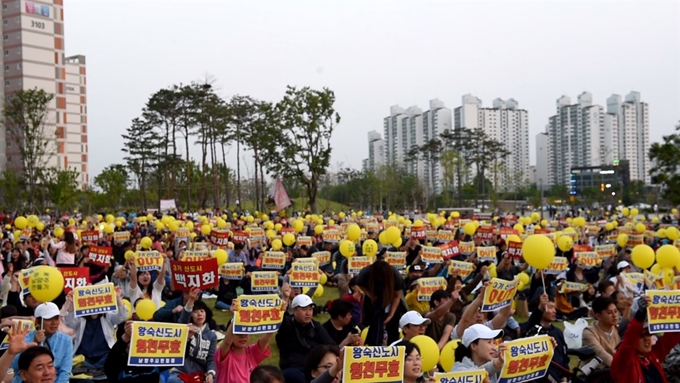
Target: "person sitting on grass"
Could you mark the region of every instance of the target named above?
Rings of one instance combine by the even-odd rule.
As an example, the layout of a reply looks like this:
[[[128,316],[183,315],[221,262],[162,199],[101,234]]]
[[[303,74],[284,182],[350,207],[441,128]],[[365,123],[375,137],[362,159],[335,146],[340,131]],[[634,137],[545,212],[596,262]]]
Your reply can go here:
[[[344,300],[338,299],[331,303],[329,311],[330,319],[322,325],[326,330],[330,336],[337,344],[348,343],[349,345],[353,345],[360,341],[360,335],[351,333],[356,329],[356,324],[352,322],[352,314],[353,304]],[[350,338],[347,343],[345,341],[349,336]]]
[[[224,338],[216,352],[214,357],[217,374],[217,383],[247,383],[253,380],[253,375],[256,375],[257,382],[265,382],[276,381],[277,377],[273,376],[271,371],[267,371],[257,370],[259,364],[271,355],[271,350],[269,344],[275,333],[268,333],[259,338],[256,343],[249,344],[250,335],[246,334],[234,334],[234,325],[232,320],[229,324]],[[230,306],[230,310],[234,315],[238,315],[238,300],[234,299]],[[282,311],[282,316],[285,311],[288,303],[284,300]],[[283,383],[283,377],[279,380]]]

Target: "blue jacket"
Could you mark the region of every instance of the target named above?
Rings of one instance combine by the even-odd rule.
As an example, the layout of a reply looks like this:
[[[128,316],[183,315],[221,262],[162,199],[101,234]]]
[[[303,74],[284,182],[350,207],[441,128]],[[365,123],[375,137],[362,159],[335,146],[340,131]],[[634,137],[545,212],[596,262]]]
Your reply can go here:
[[[57,332],[45,340],[41,345],[43,345],[47,341],[54,357],[54,364],[56,371],[56,378],[55,383],[69,383],[72,367],[72,363],[74,355],[73,344],[72,340],[68,335]],[[12,383],[21,383],[22,381],[19,371],[18,360],[20,355],[19,353],[14,359],[11,365],[15,373]],[[26,336],[26,342],[33,342],[36,331],[33,331]]]
[[[207,322],[203,327],[201,332],[188,339],[184,365],[176,368],[183,373],[193,373],[197,372],[212,373],[216,378],[216,372],[214,360],[214,355],[216,350],[217,338],[214,332],[210,330]],[[178,323],[190,323],[191,317],[191,312],[186,309],[182,310]]]

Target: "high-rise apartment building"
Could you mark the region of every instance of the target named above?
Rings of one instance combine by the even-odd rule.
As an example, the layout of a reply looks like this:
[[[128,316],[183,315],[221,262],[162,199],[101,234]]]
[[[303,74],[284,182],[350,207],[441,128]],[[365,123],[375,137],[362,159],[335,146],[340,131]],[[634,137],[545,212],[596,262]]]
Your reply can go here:
[[[549,151],[548,133],[543,132],[536,135],[536,157],[535,178],[535,182],[539,190],[546,190],[550,184],[551,180],[551,168],[550,164],[551,158]]]
[[[513,99],[503,100],[499,98],[493,100],[493,108],[484,108],[480,99],[470,94],[462,96],[462,105],[454,110],[454,128],[466,128],[470,130],[481,128],[491,138],[504,144],[505,148],[510,154],[504,163],[505,165],[501,175],[497,179],[497,183],[504,188],[512,188],[529,179],[530,174],[529,167],[529,136],[528,111],[519,108],[518,102]]]
[[[374,171],[385,163],[385,153],[384,142],[379,132],[373,131],[368,132],[368,142],[369,156],[365,166],[365,170]]]
[[[578,102],[573,104],[568,96],[561,96],[556,103],[556,115],[550,117],[546,129],[548,144],[547,157],[549,185],[569,185],[571,178],[571,168],[613,165],[620,160],[627,160],[630,165],[630,179],[643,181],[649,184],[649,161],[647,157],[649,146],[649,116],[648,105],[640,101],[640,93],[631,92],[623,103],[620,95],[613,95],[607,99],[606,113],[602,106],[594,104],[592,94],[584,91],[578,98]],[[540,134],[537,138],[537,161],[542,160],[538,155],[543,144]]]
[[[49,106],[46,121],[47,130],[54,133],[54,155],[49,158],[49,165],[78,172],[80,185],[84,186],[89,185],[88,164],[87,114],[86,69],[84,56],[65,57],[63,0],[42,0],[36,1],[14,0],[2,0],[3,38],[3,68],[4,96],[2,100],[18,91],[36,88],[42,89],[55,96]],[[11,140],[2,124],[0,130],[0,140],[4,140],[0,146],[0,168],[20,171],[22,166],[18,147]]]

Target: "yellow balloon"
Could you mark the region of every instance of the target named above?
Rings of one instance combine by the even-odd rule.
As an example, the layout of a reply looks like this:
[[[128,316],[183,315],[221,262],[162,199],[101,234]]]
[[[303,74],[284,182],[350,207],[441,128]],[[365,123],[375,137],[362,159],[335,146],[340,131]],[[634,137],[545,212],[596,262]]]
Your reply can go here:
[[[58,226],[57,228],[56,226],[53,232],[55,236],[56,237],[58,238],[63,236],[64,234],[64,229],[62,227]]]
[[[319,282],[320,285],[325,285],[327,282],[328,278],[326,274],[325,273],[321,273],[320,275]]]
[[[531,218],[533,222],[538,222],[540,219],[540,214],[538,212],[534,212],[531,214]]]
[[[314,229],[314,231],[316,235],[321,235],[323,232],[323,226],[321,225],[316,225]]]
[[[115,219],[115,217],[113,215],[109,214],[107,215],[106,216],[106,222],[108,223],[112,223]]]
[[[522,240],[518,235],[514,234],[511,234],[507,236],[506,240],[506,244],[508,244],[511,242],[521,243],[522,241]]]
[[[364,256],[372,256],[376,254],[378,250],[378,245],[374,240],[370,239],[369,239],[365,241],[364,242],[362,246],[362,252]]]
[[[113,224],[109,223],[104,226],[104,230],[103,230],[105,234],[111,234],[115,231],[115,227]]]
[[[154,302],[150,299],[141,299],[136,303],[135,310],[137,315],[139,319],[147,321],[152,319],[155,312],[156,312],[157,308]]]
[[[573,241],[571,237],[564,235],[562,236],[561,236],[557,243],[558,247],[562,252],[566,252],[572,249],[573,247]]]
[[[421,357],[422,361],[422,367],[423,371],[428,371],[434,368],[437,364],[439,360],[439,348],[434,340],[428,336],[424,335],[418,335],[411,339],[411,342],[417,345],[420,352]]]
[[[617,244],[621,247],[625,247],[628,242],[628,238],[629,239],[627,234],[620,234],[617,238]]]
[[[680,239],[680,231],[675,227],[671,226],[667,228],[666,227],[666,232],[667,238],[671,240],[672,241],[676,241],[676,240]]]
[[[657,236],[662,239],[667,238],[667,233],[666,229],[662,228],[660,228],[657,232]]]
[[[632,210],[631,208],[630,214],[631,212],[631,216],[635,217],[639,215],[639,212],[637,208],[633,208]]]
[[[313,295],[318,298],[322,297],[324,293],[324,289],[322,285],[318,285]]]
[[[331,219],[328,220],[328,225],[331,226],[335,225],[335,221]]]
[[[287,246],[292,246],[296,241],[295,235],[291,233],[286,233],[283,237],[283,243]]]
[[[523,225],[519,223],[518,223],[513,226],[513,229],[517,231],[520,236],[523,233],[524,229]]]
[[[547,228],[548,226],[548,221],[544,219],[540,222],[541,227]]]
[[[574,233],[577,231],[572,227],[566,227],[564,230],[565,233]]]
[[[614,229],[614,225],[610,222],[607,222],[605,225],[605,230],[608,231],[612,231]]]
[[[64,279],[62,274],[57,268],[49,266],[36,266],[33,273],[30,275],[28,285],[30,294],[37,300],[41,302],[50,302],[57,298],[62,293],[64,286]]]
[[[223,229],[227,227],[227,224],[225,220],[221,218],[218,218],[217,221],[217,225],[218,229]]]
[[[18,216],[14,221],[14,225],[17,229],[22,230],[26,228],[28,224],[28,222],[26,218],[22,216]]]
[[[124,256],[125,260],[133,259],[135,255],[135,253],[133,251],[129,250],[125,252]]]
[[[277,232],[280,232],[282,228],[283,227],[281,223],[276,223],[274,226],[274,227]]]
[[[339,219],[341,219],[341,220],[345,218],[346,216],[346,214],[344,212],[340,212],[338,215]]]
[[[188,229],[190,230],[188,231],[193,231],[194,229],[194,223],[191,221],[187,221],[184,226]]]
[[[361,237],[361,230],[358,224],[353,223],[348,226],[346,231],[347,235],[347,238],[352,241],[358,241]]]
[[[658,217],[653,217],[652,219],[652,223],[655,224],[657,224],[659,221]]]
[[[266,237],[269,239],[276,237],[277,235],[276,231],[275,231],[272,229],[266,231]]]
[[[553,242],[547,236],[539,234],[535,234],[527,237],[522,246],[522,254],[524,259],[528,264],[537,269],[545,269],[553,261],[555,254],[555,248]],[[525,282],[525,284],[529,283],[529,276],[524,273],[520,273],[520,281]],[[564,238],[570,238],[565,236]]]
[[[344,257],[349,258],[353,256],[356,251],[355,243],[349,240],[342,240],[339,245],[339,251]]]
[[[630,212],[629,208],[625,207],[622,210],[623,217],[624,216],[626,217],[629,216]]]
[[[656,250],[656,260],[660,267],[666,269],[671,269],[675,266],[680,265],[680,250],[673,245],[665,245]]]
[[[659,263],[655,264],[651,267],[650,272],[655,275],[661,275],[662,270],[660,265],[658,264]]]
[[[496,278],[497,276],[497,272],[496,265],[493,263],[491,263],[488,267],[489,275],[490,273],[491,278]]]
[[[393,226],[385,230],[385,239],[387,240],[387,244],[395,243],[401,236],[401,233],[398,227],[394,226]]]
[[[217,259],[218,266],[220,266],[227,262],[228,256],[226,250],[220,248],[220,249],[215,250],[214,254],[213,252],[213,257]]]
[[[413,222],[413,226],[418,227],[422,227],[423,225],[423,221],[421,220],[415,220],[415,222]]]
[[[440,364],[445,371],[451,371],[455,363],[455,351],[460,343],[459,339],[450,341],[445,344],[440,353]]]
[[[210,235],[212,229],[211,228],[209,225],[204,223],[204,224],[201,225],[201,231],[202,235],[206,236]]]
[[[677,215],[678,214],[678,210],[675,208],[674,207],[671,211],[673,215]]]
[[[42,232],[44,230],[45,226],[43,222],[38,222],[35,227],[38,231]]]
[[[369,327],[367,326],[361,331],[360,335],[362,342],[362,344],[365,344],[366,342],[367,335]]]
[[[271,246],[272,250],[276,251],[281,250],[283,245],[281,240],[277,238],[272,241]]]
[[[153,241],[148,237],[143,237],[140,241],[141,248],[147,250],[149,250],[153,244]]]
[[[127,310],[127,316],[126,320],[130,320],[132,316],[133,313],[132,306],[131,302],[127,299],[123,299],[123,303]]]
[[[637,233],[641,234],[645,233],[646,229],[646,226],[642,223],[637,223],[635,227],[635,229]]]
[[[169,222],[167,226],[168,230],[174,233],[175,231],[176,233],[180,226],[180,222],[175,220],[170,222]]]
[[[667,286],[671,284],[674,278],[675,274],[673,269],[671,268],[665,268],[661,270],[661,272],[663,276],[664,285]]]
[[[304,227],[304,224],[302,220],[299,219],[294,222],[293,227],[295,231],[295,232],[299,233],[303,231]]]
[[[390,243],[387,239],[385,230],[379,233],[379,243],[383,245],[389,245]]]
[[[518,274],[519,282],[523,284],[523,285],[527,285],[530,283],[530,279],[529,275],[523,272],[522,272]],[[552,246],[552,241],[550,241],[550,245]],[[526,239],[529,240],[529,238]]]
[[[646,269],[650,267],[654,262],[655,256],[654,251],[649,245],[641,244],[636,246],[632,249],[631,254],[632,261],[634,265],[641,269]]]
[[[465,234],[470,236],[474,235],[477,229],[476,225],[472,222],[469,222],[464,225],[463,230]]]
[[[396,248],[400,248],[402,245],[402,241],[403,241],[401,237],[399,237],[396,242],[392,243],[392,247],[393,246]]]

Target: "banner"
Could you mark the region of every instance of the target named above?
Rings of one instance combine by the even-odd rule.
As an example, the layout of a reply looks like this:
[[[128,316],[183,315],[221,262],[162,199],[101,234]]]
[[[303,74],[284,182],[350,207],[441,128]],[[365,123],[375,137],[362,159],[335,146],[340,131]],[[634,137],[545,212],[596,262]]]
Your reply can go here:
[[[469,262],[460,261],[452,260],[448,272],[450,276],[455,273],[463,279],[467,277],[473,273],[476,269],[476,267],[473,263]]]
[[[311,263],[297,262],[293,262],[291,266],[291,272],[289,275],[289,283],[291,287],[300,287],[298,288],[308,287],[312,288],[317,286],[320,278],[318,268],[315,264]]]
[[[669,332],[680,332],[680,291],[654,290],[649,290],[645,293],[652,299],[648,307],[648,315],[649,329],[650,333]]]
[[[342,377],[343,383],[362,383],[366,382],[377,383],[397,383],[403,381],[403,375],[405,359],[405,346],[394,346],[388,347],[382,346],[346,346],[345,351],[343,365],[343,372]]]
[[[422,246],[421,257],[421,261],[423,262],[432,264],[443,263],[442,250],[441,248],[432,246]]]
[[[392,252],[388,251],[385,255],[385,261],[396,269],[401,270],[405,269],[406,265],[406,252]]]
[[[62,274],[64,278],[64,292],[67,294],[74,289],[78,287],[86,286],[89,282],[90,270],[88,267],[63,267],[59,269]]]
[[[588,290],[588,285],[583,283],[571,282],[565,281],[560,284],[559,288],[559,292],[562,294],[566,294],[576,292],[583,292]]]
[[[97,314],[103,314],[111,312],[118,312],[118,307],[114,284],[112,283],[107,283],[88,286],[84,286],[76,287],[73,291],[73,298],[74,312],[76,317],[87,316]]]
[[[429,242],[436,242],[438,237],[438,234],[436,230],[427,230],[425,231],[426,235],[426,240]]]
[[[583,252],[575,253],[576,257],[576,264],[582,266],[587,269],[591,269],[591,268],[600,266],[602,260],[596,252]]]
[[[480,226],[477,230],[474,237],[478,238],[483,241],[492,241],[494,238],[494,232],[493,227],[489,226]]]
[[[485,382],[488,377],[486,370],[481,369],[479,370],[471,370],[455,372],[441,373],[438,372],[434,374],[434,379],[435,383],[481,383]]]
[[[245,244],[248,241],[249,237],[249,233],[248,233],[244,231],[236,231],[234,232],[233,233],[233,242],[236,243],[241,243]]]
[[[126,242],[130,241],[130,232],[128,231],[117,231],[113,233],[113,240],[116,245],[121,245]]]
[[[426,239],[426,231],[424,227],[422,226],[411,226],[410,231],[410,235],[411,239],[422,240]]]
[[[81,234],[81,242],[86,243],[97,243],[99,240],[99,231],[95,230],[90,230],[88,231],[82,231]]]
[[[417,284],[418,288],[417,295],[417,301],[430,301],[431,296],[435,291],[440,290],[445,290],[447,286],[446,278],[441,277],[426,277],[417,279]]]
[[[637,245],[644,244],[644,235],[642,234],[637,235],[635,234],[630,234],[629,237],[628,241],[626,245],[628,247],[634,247]]]
[[[106,246],[99,246],[91,245],[89,248],[89,255],[90,263],[100,266],[105,267],[111,265],[111,258],[113,255],[113,248]]]
[[[276,251],[267,251],[262,255],[262,259],[261,268],[264,269],[270,269],[281,270],[285,268],[286,260],[286,254],[282,252]]]
[[[30,240],[33,230],[32,228],[26,228],[22,230],[21,230],[19,238],[21,240],[26,241]]]
[[[315,252],[311,255],[318,260],[318,264],[319,266],[323,266],[327,265],[331,263],[331,253],[328,251],[321,251],[317,252]]]
[[[328,229],[323,231],[322,237],[325,242],[334,243],[339,243],[342,238],[342,237],[341,233],[337,230],[333,229]]]
[[[523,242],[518,242],[512,241],[507,243],[507,250],[509,255],[514,259],[518,259],[522,258],[522,250]]]
[[[495,264],[497,260],[497,250],[495,246],[487,246],[485,247],[477,247],[477,257],[480,262],[489,262]]]
[[[170,261],[172,273],[173,290],[178,291],[188,291],[194,288],[198,288],[202,290],[206,290],[218,286],[219,282],[218,277],[218,267],[216,258],[211,258],[199,261],[189,261],[185,262],[179,261]]]
[[[510,342],[506,342],[507,348],[505,352],[505,361],[499,378],[497,383],[517,383],[537,380],[545,376],[550,365],[554,352],[552,343],[548,335],[542,335],[527,338],[523,338]]]
[[[20,270],[20,274],[19,279],[20,287],[22,291],[22,294],[28,294],[29,292],[29,281],[31,276],[36,270],[36,268],[27,268],[29,269],[24,269]],[[88,274],[89,272],[89,267],[88,269]],[[63,276],[63,271],[62,274]],[[71,289],[73,288],[72,286]]]
[[[548,275],[558,275],[563,272],[567,270],[569,264],[567,258],[560,256],[555,256],[552,261],[542,272]]]
[[[135,265],[138,272],[145,271],[160,271],[162,268],[164,260],[162,256],[159,252],[155,251],[137,251],[134,258]]]
[[[449,242],[454,240],[454,234],[452,231],[448,230],[439,230],[437,236],[437,240],[440,242]]]
[[[598,255],[603,261],[608,259],[611,257],[616,255],[616,248],[614,244],[608,244],[606,245],[599,245],[595,246],[595,251]]]
[[[240,261],[235,263],[225,263],[221,265],[219,269],[219,273],[220,277],[223,277],[229,280],[241,281],[244,276],[244,265]]]
[[[472,254],[475,250],[475,245],[474,241],[470,241],[464,242],[466,241],[462,241],[457,244],[462,254],[468,256]]]
[[[348,271],[349,274],[357,274],[364,268],[370,266],[373,262],[373,257],[363,256],[354,256],[347,259]]]
[[[230,231],[225,229],[212,229],[208,238],[208,240],[213,246],[222,247],[226,247],[229,241]]]
[[[187,238],[191,236],[189,228],[185,227],[179,227],[176,232],[176,237],[183,237]]]
[[[163,323],[155,322],[133,321],[133,325],[128,358],[128,366],[150,367],[155,366],[184,366],[185,356],[189,332],[186,324]]]
[[[442,258],[445,259],[449,259],[454,258],[460,256],[461,252],[457,241],[454,240],[440,245],[438,246],[441,250]]]
[[[160,200],[160,211],[163,212],[167,212],[171,210],[176,209],[176,204],[174,199],[168,199],[166,200]]]
[[[663,288],[663,276],[652,273],[648,270],[644,270],[645,282],[646,286],[649,288],[657,287],[658,288]],[[657,282],[661,282],[660,284]]]
[[[500,237],[505,241],[506,241],[508,236],[512,234],[520,236],[519,235],[518,231],[508,227],[501,227],[499,233]]]
[[[298,238],[297,236],[296,244],[298,247],[305,246],[310,247],[314,244],[313,243],[312,237],[308,236],[299,236]]]
[[[503,308],[510,305],[517,291],[518,280],[517,276],[513,281],[509,281],[497,278],[493,278],[486,288],[481,309],[481,312],[488,312]]]
[[[632,285],[636,287],[636,289],[637,293],[641,293],[645,284],[645,277],[643,273],[621,273],[620,275],[627,279]]]
[[[208,258],[210,258],[210,252],[207,250],[186,250],[182,253],[181,260],[181,261],[185,262],[192,261],[199,261],[204,260]]]
[[[278,283],[279,277],[277,272],[271,271],[258,271],[251,273],[251,290],[254,292],[269,292],[278,290]]]
[[[11,321],[16,324],[22,330],[31,332],[35,330],[35,325],[34,321],[25,319],[12,319]],[[9,345],[9,335],[13,334],[13,327],[9,327],[7,331],[7,336],[5,336],[0,344],[0,351],[8,349]]]
[[[234,321],[233,330],[234,334],[258,334],[273,333],[278,331],[281,325],[283,318],[283,302],[276,293],[266,295],[240,295],[237,299],[237,311],[234,317]]]

